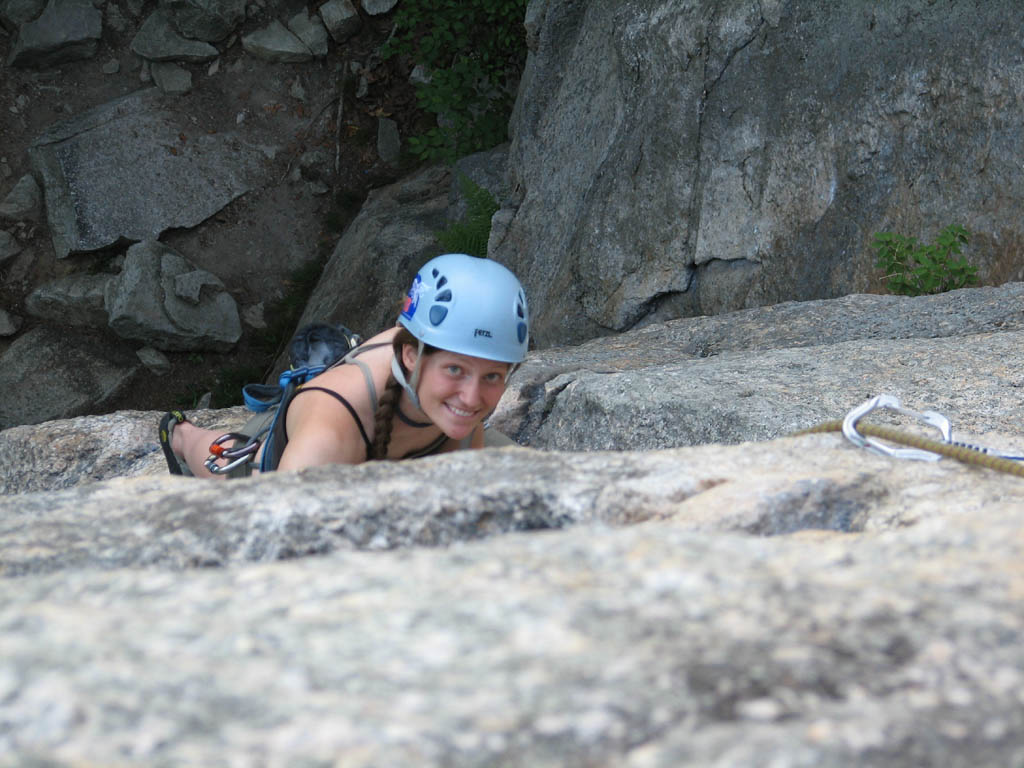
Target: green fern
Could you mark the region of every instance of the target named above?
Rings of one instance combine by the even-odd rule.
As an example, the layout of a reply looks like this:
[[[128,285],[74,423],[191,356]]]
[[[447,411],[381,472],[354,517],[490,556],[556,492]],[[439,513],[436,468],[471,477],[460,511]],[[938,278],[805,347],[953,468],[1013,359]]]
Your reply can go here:
[[[463,253],[474,256],[486,257],[492,217],[499,207],[493,195],[464,174],[459,174],[460,187],[467,202],[467,212],[461,220],[453,223],[444,230],[435,233],[436,240],[447,253]]]

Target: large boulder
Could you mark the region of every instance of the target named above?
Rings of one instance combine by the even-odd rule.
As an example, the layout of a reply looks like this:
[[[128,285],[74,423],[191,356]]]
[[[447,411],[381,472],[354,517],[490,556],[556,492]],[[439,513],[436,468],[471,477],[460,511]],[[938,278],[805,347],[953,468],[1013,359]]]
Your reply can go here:
[[[96,338],[77,332],[38,326],[19,336],[0,357],[0,428],[51,421],[106,408],[129,386],[140,368],[139,361],[131,350],[98,343]],[[32,453],[18,458],[18,462],[32,463]],[[48,460],[45,453],[34,455],[44,462]]]
[[[614,1],[532,0],[527,17],[531,48],[511,123],[510,175],[517,196],[502,215],[506,225],[490,253],[525,278],[535,314],[535,338],[541,346],[569,344],[657,320],[878,289],[870,244],[875,231],[890,229],[930,240],[946,224],[961,223],[975,234],[968,253],[988,283],[1020,278],[1018,211],[1024,201],[1024,170],[1016,160],[1024,151],[1014,94],[1024,88],[1014,24],[1020,8],[1013,2],[926,4],[912,11],[873,5],[786,0],[759,3],[655,0],[626,4]],[[950,169],[972,169],[954,179]]]
[[[205,270],[198,269],[174,250],[156,241],[145,241],[128,248],[121,274],[107,283],[104,301],[110,328],[123,338],[143,342],[159,349],[170,351],[204,350],[223,351],[230,349],[241,337],[241,322],[236,302],[218,278]]]
[[[151,61],[170,61],[203,62],[209,61],[219,56],[219,51],[213,46],[200,40],[194,40],[182,36],[173,27],[169,12],[158,10],[150,15],[141,25],[131,43],[131,50],[138,55]]]
[[[273,20],[266,27],[256,30],[242,38],[242,44],[245,51],[252,56],[274,62],[285,63],[292,63],[310,61],[313,57],[313,53],[305,43],[295,34],[279,21]]]
[[[209,42],[216,42],[225,38],[245,20],[245,0],[160,0],[160,8],[168,13],[174,25],[181,34],[188,38]]]
[[[120,98],[51,127],[35,140],[29,152],[35,169],[45,188],[47,217],[57,258],[107,248],[119,242],[155,239],[168,229],[194,227],[249,190],[260,171],[259,151],[244,144],[229,133],[197,133],[188,116],[170,111],[164,104],[158,88],[148,88]]]
[[[20,25],[17,37],[8,57],[7,64],[11,66],[45,69],[93,57],[98,50],[102,31],[102,13],[88,0],[50,0],[39,16],[26,21]]]

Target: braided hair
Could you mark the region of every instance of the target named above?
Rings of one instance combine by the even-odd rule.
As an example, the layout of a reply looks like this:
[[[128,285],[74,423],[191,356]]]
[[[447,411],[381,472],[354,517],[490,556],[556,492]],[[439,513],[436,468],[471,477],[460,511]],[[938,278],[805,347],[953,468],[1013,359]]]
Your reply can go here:
[[[378,400],[378,407],[374,414],[374,436],[368,458],[375,460],[386,459],[394,424],[395,411],[398,406],[402,391],[402,387],[393,374],[389,374],[384,390]],[[419,342],[405,327],[400,327],[393,341],[393,352],[399,364],[408,377],[409,373],[402,362],[402,348],[407,345],[418,348]],[[425,344],[422,355],[433,354],[437,349]]]

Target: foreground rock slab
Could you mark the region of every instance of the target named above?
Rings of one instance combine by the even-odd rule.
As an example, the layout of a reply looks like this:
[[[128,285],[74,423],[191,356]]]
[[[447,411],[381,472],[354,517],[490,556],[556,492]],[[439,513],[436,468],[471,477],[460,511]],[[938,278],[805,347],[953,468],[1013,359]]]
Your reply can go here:
[[[713,446],[652,453],[565,455],[510,449],[440,457],[398,466],[339,467],[224,484],[166,477],[110,481],[71,491],[5,497],[2,561],[67,557],[59,574],[31,570],[0,582],[0,764],[84,764],[313,765],[380,766],[627,766],[631,768],[724,765],[846,766],[1016,765],[1024,758],[1024,664],[1022,592],[1024,481],[951,464],[894,463],[818,436],[754,446]],[[366,535],[401,519],[407,528],[462,520],[471,539],[489,507],[494,522],[507,510],[556,510],[576,522],[618,510],[606,523],[390,552],[272,553],[266,542],[333,516],[339,532],[360,514]],[[796,520],[801,509],[861,514],[861,533],[809,530],[776,537],[727,517],[759,510],[760,519]],[[179,549],[191,539],[291,559],[254,565],[221,552],[226,568],[182,569],[182,561],[129,555]],[[247,534],[232,521],[261,519]]]
[[[446,545],[512,531],[560,529],[587,522],[620,526],[670,516],[689,529],[735,531],[774,535],[812,528],[845,531],[879,530],[913,523],[929,515],[939,496],[946,507],[959,510],[1024,508],[1024,480],[990,471],[972,470],[947,460],[941,466],[884,459],[854,448],[837,435],[821,435],[762,444],[707,446],[674,451],[571,454],[512,449],[458,454],[400,465],[377,463],[276,474],[225,483],[164,475],[88,483],[58,491],[0,496],[0,575],[8,576],[68,569],[154,566],[184,568],[290,558],[352,548],[377,550]],[[141,456],[122,457],[126,469],[139,466]]]
[[[158,426],[162,413],[139,411],[120,411],[110,414],[50,420],[44,426],[20,425],[0,431],[0,495],[62,489],[106,479],[154,474],[166,475],[167,469],[158,440]],[[219,426],[229,429],[240,428],[250,414],[243,408],[190,412],[190,420],[201,426]]]

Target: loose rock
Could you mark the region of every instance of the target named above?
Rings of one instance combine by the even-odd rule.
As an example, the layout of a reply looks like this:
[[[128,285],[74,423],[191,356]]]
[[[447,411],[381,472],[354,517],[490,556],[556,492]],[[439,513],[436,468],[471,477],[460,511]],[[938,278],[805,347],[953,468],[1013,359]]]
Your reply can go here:
[[[25,221],[38,222],[42,212],[42,193],[32,174],[24,174],[0,204],[0,222],[7,223],[15,223]]]

